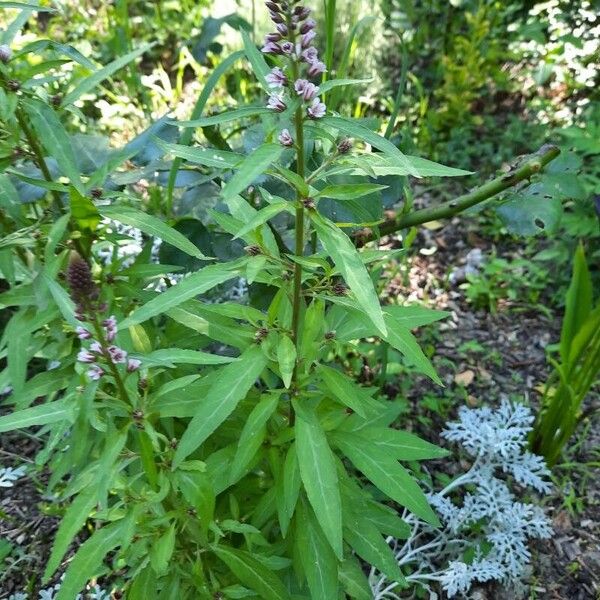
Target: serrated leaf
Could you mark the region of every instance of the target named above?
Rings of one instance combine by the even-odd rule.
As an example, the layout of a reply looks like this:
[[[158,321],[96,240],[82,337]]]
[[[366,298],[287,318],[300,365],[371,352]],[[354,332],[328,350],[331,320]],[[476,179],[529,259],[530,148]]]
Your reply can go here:
[[[251,153],[236,169],[234,174],[223,188],[221,193],[224,201],[229,200],[246,189],[250,185],[279,157],[284,148],[279,144],[272,144],[268,143],[260,146]]]
[[[299,406],[295,403],[297,416],[295,427],[297,456],[301,476],[308,498],[320,525],[336,556],[341,560],[343,555],[342,536],[342,520],[341,503],[335,459],[329,446],[324,432],[315,414],[308,409],[298,410]]]
[[[64,399],[53,402],[39,405],[25,409],[6,415],[0,417],[0,433],[35,426],[46,425],[65,420],[73,423],[75,414],[75,408],[70,399]]]
[[[37,137],[48,154],[55,159],[61,172],[67,177],[80,194],[85,195],[85,190],[80,178],[76,160],[69,137],[54,110],[47,105],[37,100],[23,100],[22,104],[31,122]]]
[[[291,600],[289,593],[280,579],[274,573],[252,554],[248,552],[220,545],[213,547],[214,553],[226,564],[237,579],[243,584],[257,593],[262,598],[266,600]]]
[[[363,438],[355,434],[337,432],[333,437],[335,444],[366,477],[386,495],[435,527],[441,526],[439,520],[429,505],[424,494],[418,485],[408,472],[388,453],[370,445],[365,445]]]
[[[221,370],[218,378],[208,391],[199,404],[198,409],[183,435],[177,448],[173,462],[174,468],[179,464],[211,435],[214,431],[231,413],[254,385],[267,363],[267,358],[259,346],[253,346],[244,352],[236,362],[225,367]]]
[[[164,313],[188,300],[205,292],[219,284],[234,278],[237,274],[236,270],[230,269],[231,264],[227,265],[218,264],[208,266],[184,279],[178,284],[159,294],[154,298],[136,310],[120,323],[120,327],[124,329],[134,324],[143,322],[159,314]]]
[[[296,362],[296,349],[295,345],[287,335],[283,334],[279,337],[277,348],[277,357],[280,371],[283,382],[286,389],[290,387],[292,377]]]
[[[358,303],[382,335],[386,335],[387,330],[379,300],[372,281],[367,270],[350,238],[342,231],[332,223],[315,212],[312,212],[311,217],[325,251],[331,257],[343,276],[346,282],[354,294]]]
[[[182,234],[156,217],[144,212],[128,206],[111,205],[97,207],[100,214],[108,218],[137,228],[148,235],[158,237],[163,241],[177,248],[183,252],[198,259],[207,259],[201,251],[190,241]]]
[[[88,76],[81,81],[69,92],[64,97],[61,103],[62,108],[73,103],[83,95],[87,93],[103,81],[111,76],[136,58],[140,56],[154,46],[153,42],[152,44],[145,44],[123,56],[119,57],[107,65]]]

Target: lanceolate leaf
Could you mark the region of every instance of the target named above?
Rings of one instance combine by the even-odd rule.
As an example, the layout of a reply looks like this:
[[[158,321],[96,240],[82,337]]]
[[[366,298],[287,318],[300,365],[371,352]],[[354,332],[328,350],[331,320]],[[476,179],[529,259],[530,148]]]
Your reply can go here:
[[[193,163],[215,168],[224,169],[230,169],[235,167],[244,160],[244,155],[238,154],[232,152],[212,149],[211,148],[191,147],[185,145],[169,143],[155,137],[156,144],[164,150],[177,157]]]
[[[248,233],[261,226],[278,214],[284,211],[292,212],[292,207],[291,203],[285,202],[268,205],[257,212],[252,219],[241,227],[237,232],[233,239],[244,237]]]
[[[197,412],[184,433],[177,448],[173,463],[174,468],[178,465],[210,436],[214,431],[231,413],[245,396],[254,384],[268,362],[265,355],[259,346],[253,346],[241,355],[239,360],[223,368],[219,377],[207,392],[205,397],[199,399]]]
[[[367,578],[362,570],[362,566],[355,556],[350,555],[344,559],[339,568],[339,578],[347,594],[354,600],[372,600],[373,594],[369,585]]]
[[[242,30],[241,33],[243,41],[245,53],[250,63],[255,74],[264,90],[268,92],[272,91],[266,79],[267,74],[271,71],[263,56],[251,39],[246,31]]]
[[[208,474],[198,471],[189,471],[179,470],[175,473],[178,486],[184,497],[197,511],[201,527],[205,532],[213,519],[215,504],[215,494]]]
[[[330,255],[362,308],[382,335],[386,335],[387,331],[378,297],[370,277],[354,245],[345,233],[329,221],[314,211],[311,216],[313,222],[326,253]]]
[[[222,197],[226,201],[245,190],[260,175],[279,157],[283,150],[282,145],[266,143],[255,150],[239,165],[232,177],[227,183],[222,191]]]
[[[132,526],[133,515],[129,515],[123,519],[99,529],[85,542],[79,548],[68,568],[55,600],[73,600],[83,589],[88,581],[92,579],[97,574],[106,555],[117,547],[126,544],[133,533]]]
[[[137,228],[149,235],[158,237],[163,241],[194,257],[201,259],[206,258],[198,248],[182,234],[165,223],[156,217],[144,212],[128,206],[110,205],[112,206],[101,206],[97,209],[103,216]]]
[[[39,101],[33,100],[23,100],[22,103],[31,121],[37,136],[49,156],[55,159],[62,173],[67,177],[80,194],[85,195],[84,187],[81,181],[76,159],[73,151],[71,142],[62,124],[53,109],[49,106]]]
[[[375,485],[392,499],[437,528],[441,523],[429,505],[423,492],[408,472],[389,453],[371,445],[365,445],[363,438],[355,434],[347,433],[336,433],[333,438],[335,443],[354,465],[358,469]]]
[[[145,44],[139,48],[123,56],[118,58],[104,67],[94,72],[80,82],[68,93],[64,97],[61,103],[63,107],[73,103],[83,95],[90,91],[100,83],[106,79],[151,48],[155,44]]]
[[[289,389],[296,361],[296,347],[290,338],[285,335],[281,335],[277,348],[277,355],[280,371],[285,387]]]
[[[322,379],[330,393],[341,402],[362,417],[366,417],[362,403],[362,398],[369,395],[368,391],[361,388],[345,375],[339,371],[321,364],[317,369],[317,372]]]
[[[291,600],[289,592],[276,574],[269,568],[252,554],[248,552],[220,545],[213,548],[214,553],[224,562],[239,581],[249,588],[255,591],[262,598],[266,600]]]
[[[316,197],[323,197],[341,200],[347,200],[354,199],[369,195],[387,188],[387,186],[375,184],[361,183],[354,184],[343,184],[329,185],[319,191]]]
[[[271,114],[272,110],[263,106],[248,106],[233,110],[227,111],[219,114],[187,121],[177,122],[177,126],[182,127],[203,127],[212,126],[253,116],[257,116],[267,114]]]
[[[311,600],[329,600],[338,598],[338,561],[321,529],[316,520],[312,510],[300,502],[297,518],[297,525],[296,530],[298,549],[302,563],[303,569],[306,575],[311,596]]]
[[[360,437],[364,438],[365,444],[372,444],[382,451],[387,452],[395,458],[399,460],[410,461],[438,458],[449,455],[448,451],[423,440],[411,433],[386,427],[368,427],[360,431]]]
[[[237,276],[237,272],[231,268],[231,264],[227,265],[218,264],[208,266],[184,279],[178,284],[161,293],[141,307],[136,310],[119,325],[123,329],[132,325],[146,321],[156,315],[166,312],[188,300],[207,291],[219,284],[229,280]]]
[[[19,411],[0,417],[0,433],[33,426],[45,425],[66,420],[73,422],[75,414],[75,408],[73,402],[69,399],[57,400],[59,401],[39,405]]]
[[[225,364],[235,362],[236,358],[225,356],[221,356],[200,351],[176,348],[160,349],[145,355],[138,355],[145,366],[160,366],[175,367],[176,364],[186,364],[209,365]]]
[[[308,409],[297,410],[300,406],[296,405],[297,418],[295,427],[297,456],[302,480],[309,500],[319,523],[336,556],[341,560],[343,555],[342,538],[342,518],[340,494],[335,459],[329,446],[324,432],[315,414]]]
[[[333,79],[325,82],[319,85],[319,89],[320,93],[325,93],[337,87],[352,85],[356,85],[365,84],[371,83],[374,79],[370,78],[368,79]]]

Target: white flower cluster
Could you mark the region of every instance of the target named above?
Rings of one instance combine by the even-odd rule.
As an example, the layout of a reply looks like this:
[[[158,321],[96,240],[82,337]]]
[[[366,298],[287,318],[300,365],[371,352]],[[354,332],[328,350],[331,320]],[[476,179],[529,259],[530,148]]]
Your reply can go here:
[[[458,477],[439,492],[428,494],[428,499],[444,525],[437,531],[408,513],[403,516],[412,527],[411,535],[406,542],[388,538],[400,566],[409,565],[414,569],[407,580],[428,588],[435,581],[442,586],[448,597],[467,593],[473,583],[497,580],[506,585],[517,585],[531,555],[527,546],[529,538],[550,538],[552,531],[550,523],[540,507],[518,501],[505,480],[499,478],[500,472],[510,476],[519,484],[533,488],[540,492],[549,492],[550,486],[545,479],[550,474],[542,459],[526,451],[527,437],[534,419],[528,407],[503,401],[499,409],[460,409],[458,422],[448,424],[442,436],[461,445],[474,460],[469,471]],[[385,576],[373,568],[369,579],[375,600],[400,598],[394,591],[398,584],[387,580]],[[467,550],[474,556],[469,562],[464,559]]]
[[[8,488],[13,486],[15,481],[21,478],[25,475],[26,469],[24,466],[21,466],[16,468],[8,467],[4,468],[0,468],[0,487]]]

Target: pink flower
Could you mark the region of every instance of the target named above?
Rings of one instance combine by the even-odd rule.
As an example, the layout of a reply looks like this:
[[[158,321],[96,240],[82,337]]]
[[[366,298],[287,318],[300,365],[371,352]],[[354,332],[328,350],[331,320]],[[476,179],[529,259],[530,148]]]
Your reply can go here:
[[[127,358],[127,352],[119,347],[112,345],[107,350],[109,355],[113,363],[117,364],[118,363],[125,363]]]
[[[83,327],[77,325],[76,330],[76,331],[78,338],[82,340],[89,339],[93,336],[92,335],[88,330]]]
[[[302,97],[304,101],[309,101],[318,96],[319,88],[312,83],[304,79],[299,79],[295,82],[294,87],[298,95]]]
[[[90,368],[87,372],[88,377],[93,380],[96,381],[100,379],[104,374],[104,370],[99,366],[95,364],[90,367]]]
[[[291,41],[287,41],[282,43],[280,47],[283,54],[291,55],[294,51],[294,45]]]
[[[323,117],[326,113],[326,105],[320,101],[319,97],[314,98],[310,107],[308,107],[307,112],[308,116],[313,119],[318,119]]]
[[[279,44],[278,44],[274,42],[267,42],[261,49],[262,52],[266,54],[281,54],[282,49]]]
[[[310,77],[314,77],[322,73],[326,72],[326,67],[324,63],[317,60],[311,63],[310,63],[308,68],[307,73]]]
[[[313,30],[309,30],[301,36],[301,44],[303,48],[308,48],[310,45],[312,41],[316,36],[316,32]]]
[[[318,60],[318,52],[316,48],[311,46],[311,47],[306,48],[302,53],[301,57],[304,62],[311,63],[317,60]]]
[[[278,139],[281,145],[288,147],[294,146],[294,142],[292,137],[288,129],[286,128],[281,131],[278,137]]]
[[[103,354],[103,350],[102,347],[99,342],[95,341],[90,345],[90,351],[95,353],[98,354]]]
[[[131,358],[130,358],[127,363],[127,372],[133,372],[137,370],[141,365],[141,361],[137,359]]]
[[[309,19],[308,19],[304,22],[300,28],[300,32],[301,34],[305,34],[316,27],[316,23],[313,18]]]
[[[77,360],[80,362],[85,363],[94,363],[96,359],[96,356],[87,350],[83,349],[81,350],[80,350],[77,356]]]
[[[283,101],[280,95],[276,94],[270,94],[268,102],[267,107],[278,112],[282,112],[288,107]]]
[[[281,88],[287,84],[288,80],[287,76],[283,72],[280,67],[276,67],[266,76],[266,80],[271,87],[277,88]]]

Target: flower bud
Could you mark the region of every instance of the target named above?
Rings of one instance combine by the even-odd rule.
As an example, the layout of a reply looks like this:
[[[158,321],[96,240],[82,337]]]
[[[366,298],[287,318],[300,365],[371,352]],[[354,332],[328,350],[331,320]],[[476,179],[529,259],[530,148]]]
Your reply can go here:
[[[93,364],[87,372],[88,377],[93,380],[96,381],[100,379],[104,374],[105,372],[99,365]]]
[[[267,103],[267,107],[278,112],[282,112],[286,110],[287,106],[279,95],[275,94],[271,94]]]
[[[341,282],[336,282],[331,288],[334,294],[338,296],[342,296],[346,295],[347,291],[347,287]]]
[[[272,21],[277,24],[281,24],[285,22],[285,21],[284,17],[280,14],[275,12],[269,11],[270,16]]]
[[[298,17],[299,17],[300,21],[305,19],[310,15],[311,9],[307,7],[301,6],[296,6],[294,9],[293,14]]]
[[[282,49],[280,45],[278,43],[274,42],[267,42],[261,49],[262,52],[266,54],[280,54],[282,53]]]
[[[267,44],[270,42],[277,42],[281,39],[282,35],[277,32],[272,32],[265,35],[265,44]]]
[[[131,358],[130,358],[127,363],[127,372],[131,373],[132,372],[136,371],[141,365],[141,361],[137,359]]]
[[[300,28],[300,32],[301,34],[305,34],[309,31],[313,30],[316,26],[316,22],[312,19],[309,19],[304,22]]]
[[[310,65],[307,70],[308,77],[315,77],[320,74],[326,72],[326,67],[324,63],[318,60],[316,60],[308,64]]]
[[[316,207],[315,203],[313,198],[309,197],[302,199],[302,203],[304,207],[305,208],[309,210],[314,210]]]
[[[261,248],[257,245],[249,245],[251,246],[246,246],[244,249],[249,256],[257,256],[261,254]]]
[[[339,142],[337,147],[338,153],[343,154],[347,154],[352,148],[352,140],[348,138],[344,138]]]
[[[289,55],[293,54],[295,48],[293,43],[289,41],[288,41],[281,43],[281,50],[283,54]]]
[[[274,2],[270,1],[266,1],[265,4],[268,9],[276,13],[281,12],[281,7],[280,9],[279,5]]]
[[[289,32],[287,25],[284,23],[278,23],[276,26],[277,31],[283,36],[287,36]]]
[[[80,350],[77,356],[77,360],[80,362],[85,363],[94,363],[96,359],[96,356],[87,350],[83,349],[81,350]]]
[[[291,147],[294,145],[294,141],[288,129],[283,129],[280,133],[278,137],[278,142],[279,140],[280,144],[286,147]]]
[[[6,44],[2,44],[1,46],[0,44],[0,62],[1,62],[5,64],[9,62],[12,56],[12,52],[11,48],[7,45]]]

